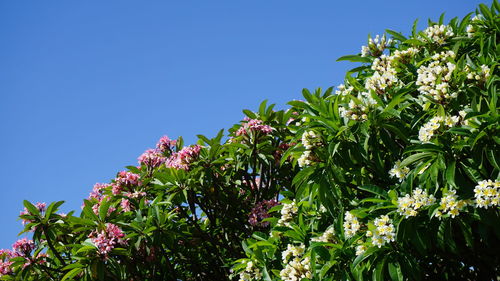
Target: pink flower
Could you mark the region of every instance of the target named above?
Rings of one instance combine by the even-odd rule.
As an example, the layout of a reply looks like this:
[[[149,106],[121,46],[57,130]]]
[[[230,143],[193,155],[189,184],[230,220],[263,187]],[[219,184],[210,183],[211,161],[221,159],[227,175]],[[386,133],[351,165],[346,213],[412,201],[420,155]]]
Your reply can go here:
[[[13,262],[6,260],[8,261],[0,261],[0,277],[5,276],[3,275],[8,275],[13,273],[11,268],[10,267]]]
[[[271,126],[267,125],[263,125],[261,120],[255,119],[250,119],[247,117],[245,117],[244,121],[246,121],[236,132],[236,136],[247,135],[248,135],[252,132],[260,132],[266,135],[271,133],[273,129]]]
[[[117,177],[115,180],[116,183],[123,186],[135,186],[140,184],[140,176],[137,174],[130,172],[126,171],[123,171],[119,172]]]
[[[123,198],[120,203],[120,205],[125,213],[126,212],[127,212],[131,211],[131,207],[130,202],[128,199],[125,199]]]
[[[116,246],[120,245],[125,246],[127,245],[127,241],[123,239],[125,235],[121,229],[117,226],[111,223],[106,223],[106,229],[100,232],[96,231],[91,232],[88,236],[94,244],[98,249],[99,253],[104,256],[104,259],[107,259],[108,255]]]
[[[161,137],[157,144],[157,148],[160,152],[164,153],[168,153],[172,152],[176,144],[176,140],[170,140],[168,136],[165,136]]]
[[[14,243],[12,247],[13,247],[14,252],[18,253],[18,254],[26,256],[29,256],[31,252],[35,247],[35,245],[33,241],[26,238],[22,238],[24,239],[20,239]]]
[[[147,149],[138,159],[139,163],[153,168],[161,166],[166,160],[166,159],[161,153],[161,151],[153,149]]]
[[[89,199],[96,198],[98,199],[102,197],[103,193],[104,190],[110,186],[110,184],[98,183],[96,183],[93,187],[93,189],[89,196]]]
[[[38,208],[39,212],[44,212],[46,208],[46,204],[44,201],[43,203],[37,202],[35,206]]]
[[[170,158],[166,161],[166,166],[172,168],[176,169],[189,170],[189,165],[197,159],[199,155],[201,150],[201,146],[199,145],[191,145],[193,146],[189,146],[185,147],[180,151],[176,153],[173,153]]]
[[[253,207],[249,216],[248,222],[253,226],[267,227],[270,223],[267,221],[262,221],[266,218],[271,217],[268,213],[269,209],[279,204],[275,199],[270,199],[272,200],[264,200],[258,203]]]

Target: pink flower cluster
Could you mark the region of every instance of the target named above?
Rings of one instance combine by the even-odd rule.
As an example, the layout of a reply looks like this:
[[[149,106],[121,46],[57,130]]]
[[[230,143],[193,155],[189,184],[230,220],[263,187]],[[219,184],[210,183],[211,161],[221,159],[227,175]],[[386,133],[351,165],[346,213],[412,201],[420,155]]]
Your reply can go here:
[[[268,213],[269,209],[279,204],[275,199],[270,199],[272,200],[264,200],[260,202],[259,202],[253,207],[249,216],[248,222],[253,226],[267,227],[270,223],[267,221],[262,221],[266,218],[271,217]]]
[[[121,245],[125,246],[127,245],[127,241],[123,239],[125,235],[121,229],[117,226],[111,223],[106,223],[106,229],[100,232],[94,231],[88,235],[91,240],[98,249],[99,253],[103,255],[106,260],[108,255],[117,245]]]
[[[119,172],[117,177],[115,180],[115,182],[121,186],[135,186],[140,184],[140,176],[137,174],[130,172],[126,171],[123,171]]]
[[[166,162],[166,166],[172,168],[176,169],[189,170],[189,164],[196,160],[197,159],[199,155],[201,150],[201,146],[199,145],[191,145],[193,146],[188,146],[183,148],[178,152],[174,152],[171,156]]]
[[[166,160],[166,159],[162,154],[160,150],[154,149],[147,149],[143,154],[139,156],[138,161],[139,163],[153,168],[161,166]]]
[[[160,152],[165,153],[169,153],[173,151],[175,147],[176,143],[176,140],[171,140],[168,136],[164,136],[162,137],[161,137],[157,144],[157,148]]]
[[[3,277],[1,276],[12,274],[12,270],[11,267],[10,267],[13,262],[12,262],[8,260],[3,260],[5,261],[0,260],[0,277]]]
[[[89,199],[96,198],[96,199],[100,199],[103,195],[104,190],[110,187],[112,185],[108,184],[100,183],[96,183],[93,187],[93,189],[89,196]]]
[[[18,254],[24,256],[29,256],[32,250],[34,250],[35,246],[34,242],[31,240],[26,239],[28,238],[22,238],[15,242],[12,247],[13,247],[13,251]]]
[[[245,118],[244,121],[248,121],[242,125],[236,132],[236,136],[247,135],[249,135],[251,131],[252,132],[260,132],[267,135],[271,133],[273,129],[271,126],[267,125],[263,125],[261,120]]]

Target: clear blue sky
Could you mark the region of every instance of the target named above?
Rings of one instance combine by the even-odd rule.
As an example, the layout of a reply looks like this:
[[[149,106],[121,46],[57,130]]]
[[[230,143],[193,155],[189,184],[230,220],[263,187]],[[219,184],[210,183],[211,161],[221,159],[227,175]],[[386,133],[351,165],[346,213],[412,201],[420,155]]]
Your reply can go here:
[[[387,28],[408,34],[415,17],[421,20],[421,29],[428,18],[437,19],[442,12],[446,12],[446,20],[472,12],[480,1],[463,0],[375,1],[50,1],[25,1],[5,0],[0,2],[0,156],[1,195],[0,200],[0,248],[10,248],[22,226],[17,219],[23,200],[46,202],[65,200],[64,211],[78,210],[95,182],[107,182],[126,165],[136,164],[136,158],[165,134],[171,137],[184,136],[188,143],[194,142],[196,133],[212,136],[221,128],[227,128],[242,118],[242,108],[255,109],[262,100],[267,99],[283,108],[287,101],[301,98],[301,89],[333,86],[342,82],[345,71],[354,65],[334,61],[342,55],[358,53],[368,34],[380,34]]]

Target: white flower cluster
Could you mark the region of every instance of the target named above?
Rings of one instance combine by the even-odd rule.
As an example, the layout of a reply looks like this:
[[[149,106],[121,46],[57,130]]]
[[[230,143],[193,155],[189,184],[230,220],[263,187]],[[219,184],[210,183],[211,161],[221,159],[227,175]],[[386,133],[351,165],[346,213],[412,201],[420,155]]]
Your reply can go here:
[[[295,200],[288,204],[284,204],[282,209],[281,210],[281,217],[276,225],[281,226],[290,226],[290,223],[293,219],[294,215],[296,215],[298,211],[298,209]]]
[[[417,187],[412,193],[412,195],[407,194],[403,197],[399,197],[397,202],[398,208],[398,212],[403,215],[407,218],[411,216],[416,216],[420,208],[428,206],[435,203],[436,199],[433,195],[428,195],[427,192]]]
[[[364,57],[370,56],[374,56],[376,57],[381,55],[386,48],[388,46],[392,45],[393,41],[392,39],[387,40],[385,34],[381,37],[378,35],[374,38],[369,37],[368,46],[362,46],[361,51],[361,56]]]
[[[367,231],[366,236],[371,238],[373,245],[379,247],[379,248],[388,242],[395,241],[395,229],[390,218],[386,215],[383,215],[375,219],[374,224],[377,228],[373,231],[375,232]]]
[[[418,49],[412,47],[405,50],[396,50],[389,58],[390,65],[393,67],[397,65],[397,63],[401,63],[404,64],[408,63],[410,59],[414,57],[418,52]]]
[[[356,256],[358,256],[364,253],[367,249],[366,245],[362,244],[361,244],[357,246],[356,247],[356,253],[355,251]],[[359,240],[357,241],[361,241],[361,242],[363,241]]]
[[[443,126],[446,126],[450,128],[456,125],[460,120],[460,116],[447,116],[443,118],[443,117],[439,116],[435,116],[428,122],[422,127],[420,128],[419,133],[419,140],[423,142],[429,142],[432,138],[437,130]]]
[[[313,131],[305,131],[302,135],[301,141],[304,147],[309,150],[321,144],[321,138]]]
[[[471,20],[471,24],[469,24],[466,28],[467,35],[470,39],[471,38],[473,37],[475,32],[476,32],[476,27],[477,23],[481,20],[480,16],[476,15]]]
[[[367,78],[365,82],[365,88],[368,90],[372,90],[379,94],[385,93],[387,87],[388,88],[398,84],[399,80],[397,77],[397,73],[395,69],[391,67],[382,72],[375,71],[373,75]],[[382,60],[381,59],[379,63],[377,58],[372,65],[372,69],[377,69],[383,67]],[[387,62],[387,58],[382,59]]]
[[[315,132],[311,131],[305,131],[302,135],[301,141],[303,145],[306,149],[298,160],[297,160],[299,167],[302,167],[307,166],[312,164],[313,157],[312,157],[311,153],[311,149],[312,149],[317,146],[321,145],[321,138]]]
[[[304,151],[297,161],[299,167],[303,167],[308,166],[312,164],[312,160],[311,151],[309,150],[305,150],[307,151]]]
[[[452,76],[452,74],[456,67],[454,63],[450,62],[449,59],[454,59],[456,55],[453,51],[446,51],[433,55],[431,63],[427,66],[423,65],[417,70],[418,75],[416,83],[421,94],[430,96],[437,101],[442,101],[446,99],[456,98],[457,94],[456,92],[450,93],[450,83]]]
[[[403,180],[410,171],[411,170],[407,167],[402,167],[401,165],[401,161],[399,160],[397,161],[396,161],[394,166],[393,167],[389,172],[389,175],[398,179],[399,179],[400,182],[403,181]]]
[[[320,237],[315,237],[311,239],[311,241],[316,242],[331,243],[335,242],[334,229],[333,227],[329,227]]]
[[[485,65],[481,65],[480,68],[480,70],[476,72],[471,71],[469,67],[467,65],[464,70],[464,71],[468,73],[467,75],[467,79],[472,80],[474,80],[486,82],[489,78],[491,74],[490,73],[491,71],[489,67]]]
[[[239,281],[244,281],[261,280],[262,276],[262,272],[261,274],[259,267],[258,269],[254,264],[253,261],[248,261],[246,265],[246,266],[245,270],[240,273],[239,276]]]
[[[474,189],[476,204],[477,207],[484,208],[488,208],[494,206],[500,206],[500,181],[497,180],[493,182],[492,180],[484,180],[477,183],[478,184]]]
[[[423,31],[425,35],[435,43],[439,44],[441,45],[445,43],[446,39],[451,37],[455,35],[454,34],[453,31],[451,27],[446,25],[434,25],[427,28]]]
[[[358,94],[357,98],[360,103],[356,103],[352,98],[347,107],[339,106],[339,112],[340,116],[346,118],[357,121],[366,121],[368,117],[367,114],[370,108],[378,103],[371,97],[369,93],[365,92],[361,92],[363,93]]]
[[[340,85],[336,87],[339,88],[335,91],[336,95],[340,95],[345,96],[349,95],[353,92],[354,88],[353,86],[348,86],[347,88],[344,84],[340,84]]]
[[[344,228],[344,233],[347,239],[353,237],[360,228],[360,225],[358,220],[351,212],[347,211],[345,214],[343,226]]]
[[[455,190],[450,190],[441,198],[439,210],[435,213],[436,217],[440,217],[445,213],[449,215],[453,218],[459,214],[460,209],[461,209],[467,205],[467,202],[464,200],[458,200],[458,197]]]
[[[288,244],[286,250],[282,254],[282,258],[285,265],[284,269],[280,271],[280,276],[283,281],[299,281],[305,278],[312,278],[312,274],[310,268],[310,258],[306,257],[302,259],[302,257],[305,251],[305,247],[302,243],[300,246],[296,246]]]

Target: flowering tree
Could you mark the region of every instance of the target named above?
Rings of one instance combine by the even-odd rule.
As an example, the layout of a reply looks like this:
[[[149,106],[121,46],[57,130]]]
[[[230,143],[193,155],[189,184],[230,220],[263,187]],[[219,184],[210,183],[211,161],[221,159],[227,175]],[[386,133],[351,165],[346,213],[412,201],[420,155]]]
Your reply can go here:
[[[475,16],[468,15],[461,20],[453,19],[446,26],[442,19],[420,32],[414,28],[408,37],[390,30],[384,35],[370,38],[359,54],[339,58],[363,64],[347,73],[345,83],[336,90],[302,92],[306,101],[291,101],[289,110],[276,111],[264,101],[257,112],[245,110],[246,118],[232,127],[226,141],[222,130],[212,139],[200,135],[197,144],[184,146],[182,138],[175,140],[163,136],[154,149],[148,149],[138,158],[139,166],[130,166],[109,183],[98,183],[84,202],[80,214],[57,212],[63,201],[50,204],[25,202],[20,217],[33,238],[16,241],[11,250],[0,250],[0,280],[380,280],[495,280],[500,274],[500,213],[499,120],[497,91],[499,79],[497,67],[500,4],[495,0],[490,8],[481,4]]]

